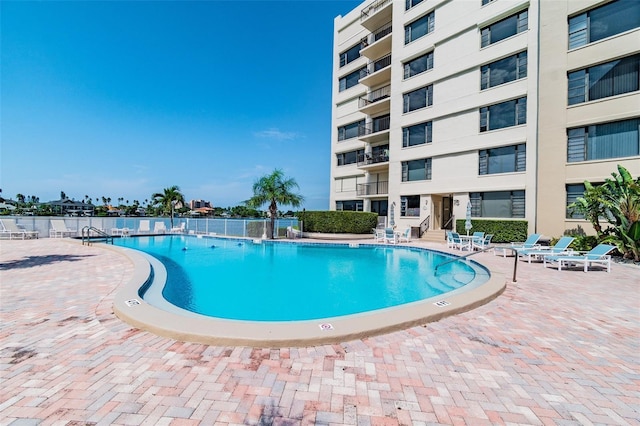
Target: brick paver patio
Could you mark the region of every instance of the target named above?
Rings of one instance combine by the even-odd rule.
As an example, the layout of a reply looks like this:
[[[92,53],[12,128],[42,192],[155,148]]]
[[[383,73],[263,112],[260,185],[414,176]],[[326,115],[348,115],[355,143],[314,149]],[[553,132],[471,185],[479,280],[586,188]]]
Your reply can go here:
[[[615,264],[611,273],[545,270],[541,264],[518,264],[518,283],[509,283],[504,294],[481,308],[419,327],[367,339],[309,348],[262,349],[247,347],[217,347],[174,341],[132,328],[112,315],[111,302],[115,291],[133,271],[126,257],[98,245],[87,247],[71,241],[44,239],[29,241],[3,241],[0,246],[1,311],[0,424],[119,425],[409,425],[442,424],[479,425],[510,424],[543,425],[640,425],[640,268]],[[482,253],[475,258],[510,277],[513,260]]]

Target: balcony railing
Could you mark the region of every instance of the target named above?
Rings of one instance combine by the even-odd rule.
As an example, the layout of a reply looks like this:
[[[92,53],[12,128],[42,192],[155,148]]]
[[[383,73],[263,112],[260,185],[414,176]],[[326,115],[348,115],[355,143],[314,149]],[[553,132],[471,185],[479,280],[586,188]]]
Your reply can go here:
[[[392,23],[390,22],[374,31],[365,37],[361,41],[361,48],[364,48],[376,42],[392,32]]]
[[[368,62],[366,69],[366,75],[370,75],[387,67],[391,65],[391,54],[388,54],[374,61]],[[362,79],[362,72],[361,77]]]
[[[369,105],[390,97],[390,85],[388,85],[369,92],[364,96],[359,97],[359,109]]]
[[[375,154],[360,154],[357,159],[357,166],[363,166],[381,163],[390,161],[389,160],[388,150],[383,150],[386,152]]]
[[[393,0],[377,0],[365,7],[361,12],[361,21],[365,20],[369,17],[373,15],[379,10],[391,2]]]
[[[384,194],[388,194],[388,181],[380,181],[382,182],[377,182],[362,184],[358,184],[356,188],[357,194],[359,196],[375,195]]]
[[[390,116],[386,115],[388,116],[381,117],[368,122],[363,126],[359,126],[359,136],[364,136],[383,131],[385,130],[389,130],[390,126]]]

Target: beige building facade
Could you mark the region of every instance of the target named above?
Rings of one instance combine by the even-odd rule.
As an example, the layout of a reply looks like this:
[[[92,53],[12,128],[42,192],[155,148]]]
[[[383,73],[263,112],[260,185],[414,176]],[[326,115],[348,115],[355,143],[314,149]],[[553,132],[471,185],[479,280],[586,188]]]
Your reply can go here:
[[[579,218],[568,217],[566,206],[581,190],[582,181],[601,182],[622,163],[634,176],[640,175],[640,106],[639,75],[640,39],[640,2],[627,0],[608,1],[429,0],[381,0],[363,3],[345,16],[336,17],[334,24],[334,46],[330,209],[375,211],[386,224],[417,228],[433,234],[454,227],[456,219],[464,219],[469,205],[473,219],[527,220],[530,231],[553,237],[580,226],[590,233],[591,226]]]

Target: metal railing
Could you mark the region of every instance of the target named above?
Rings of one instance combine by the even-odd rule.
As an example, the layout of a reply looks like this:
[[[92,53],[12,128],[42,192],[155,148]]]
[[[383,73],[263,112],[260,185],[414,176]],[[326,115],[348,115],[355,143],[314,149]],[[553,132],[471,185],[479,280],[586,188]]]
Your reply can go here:
[[[359,97],[359,109],[382,100],[386,99],[390,97],[390,89],[391,89],[390,85],[385,86],[369,92],[365,95]]]
[[[82,244],[85,245],[85,244],[90,245],[93,240],[104,240],[105,243],[109,243],[113,244],[113,236],[108,234],[102,230],[91,226],[86,226],[82,228],[81,234]]]
[[[391,53],[368,63],[366,67],[366,75],[370,75],[381,70],[390,66],[391,64]]]
[[[358,184],[356,188],[356,192],[358,196],[388,194],[388,181],[381,181],[379,182],[375,182],[362,184]]]
[[[366,123],[362,126],[359,126],[359,135],[364,136],[368,135],[382,131],[389,130],[390,128],[390,116],[387,116],[372,120]]]
[[[458,261],[465,259],[476,254],[488,251],[493,249],[496,247],[490,247],[483,249],[469,253],[463,256],[457,256],[454,258],[439,264],[434,268],[434,273],[437,277],[438,270],[441,266]],[[512,282],[517,282],[517,271],[518,257],[519,257],[517,249],[510,247],[500,247],[501,249],[506,250],[511,250],[514,254],[514,264],[513,271]]]
[[[392,0],[376,0],[361,10],[361,21],[365,20],[371,16],[373,16],[377,11],[381,9],[388,4],[392,2]]]
[[[151,232],[146,231],[145,235],[154,234],[153,229],[164,228],[164,231],[154,233],[159,234],[181,233],[195,235],[212,235],[234,237],[261,238],[270,227],[270,219],[243,219],[221,218],[195,218],[175,217],[171,227],[171,219],[167,217],[69,217],[28,216],[8,216],[15,219],[18,225],[29,231],[37,231],[41,237],[48,237],[52,226],[50,220],[64,220],[66,228],[75,230],[72,237],[81,238],[83,228],[91,227],[101,231],[111,236],[123,235],[124,229],[129,236],[141,235],[140,222],[145,221]],[[295,228],[302,225],[297,218],[276,218],[274,237],[283,239],[286,235],[286,228],[290,226]],[[161,223],[165,226],[156,227],[156,223]],[[184,222],[184,231],[179,229]]]
[[[389,161],[389,157],[388,153],[381,153],[379,154],[359,154],[357,160],[357,164],[359,167],[362,166],[375,164],[387,162]]]
[[[365,48],[383,38],[392,32],[392,24],[393,23],[389,22],[374,31],[361,39],[361,48]]]
[[[430,227],[430,215],[428,215],[421,223],[419,226],[420,230],[420,234],[419,237],[423,237],[422,236]]]

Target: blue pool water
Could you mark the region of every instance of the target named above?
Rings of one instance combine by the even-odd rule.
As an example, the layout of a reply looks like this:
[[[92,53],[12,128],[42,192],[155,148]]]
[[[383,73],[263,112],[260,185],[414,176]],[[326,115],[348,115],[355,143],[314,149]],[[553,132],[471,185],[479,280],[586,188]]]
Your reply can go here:
[[[117,239],[116,244],[145,252],[159,259],[167,269],[167,281],[161,295],[175,306],[197,313],[220,318],[259,321],[288,321],[318,319],[360,313],[400,305],[433,297],[459,288],[472,282],[476,284],[487,280],[490,274],[476,263],[452,262],[440,268],[436,277],[433,266],[450,260],[451,256],[438,252],[421,249],[372,245],[354,247],[344,244],[316,244],[267,242],[255,245],[251,240],[209,238],[197,238],[193,236],[157,236]]]

